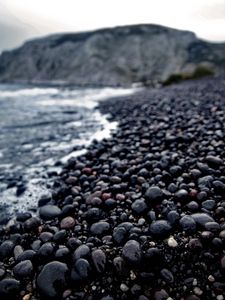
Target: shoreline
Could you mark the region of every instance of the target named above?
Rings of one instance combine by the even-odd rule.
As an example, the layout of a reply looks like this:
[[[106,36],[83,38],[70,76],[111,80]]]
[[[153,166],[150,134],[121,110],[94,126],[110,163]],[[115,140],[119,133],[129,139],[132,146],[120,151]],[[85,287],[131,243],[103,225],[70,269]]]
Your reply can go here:
[[[117,131],[112,134],[111,138],[92,143],[83,156],[71,160],[65,166],[59,178],[55,182],[51,199],[40,199],[39,204],[40,217],[32,217],[27,213],[21,214],[15,223],[0,231],[0,299],[21,299],[25,300],[44,299],[86,299],[101,300],[132,299],[145,300],[149,299],[222,300],[225,289],[225,203],[223,196],[225,192],[224,137],[225,114],[224,107],[224,78],[185,82],[178,85],[152,90],[146,90],[134,95],[106,100],[99,103],[100,112],[111,116],[110,121],[118,122]]]

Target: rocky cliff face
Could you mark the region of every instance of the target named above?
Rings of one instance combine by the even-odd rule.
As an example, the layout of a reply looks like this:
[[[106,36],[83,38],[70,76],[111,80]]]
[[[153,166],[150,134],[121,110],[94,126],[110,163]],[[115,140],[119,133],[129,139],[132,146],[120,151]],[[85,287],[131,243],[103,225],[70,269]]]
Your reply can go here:
[[[62,82],[78,84],[103,85],[125,85],[137,82],[147,82],[158,81],[163,82],[175,74],[191,74],[200,66],[211,70],[215,73],[219,73],[225,71],[225,44],[213,44],[197,39],[195,35],[190,32],[177,30],[155,25],[137,25],[135,26],[127,26],[82,33],[60,34],[50,36],[26,42],[22,47],[9,52],[2,53],[0,60],[0,81],[22,81],[45,82]]]

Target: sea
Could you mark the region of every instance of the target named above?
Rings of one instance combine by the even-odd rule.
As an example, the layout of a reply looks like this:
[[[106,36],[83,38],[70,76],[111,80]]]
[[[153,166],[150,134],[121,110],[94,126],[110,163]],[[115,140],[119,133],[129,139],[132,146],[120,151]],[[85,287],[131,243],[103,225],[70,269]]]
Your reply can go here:
[[[42,197],[48,196],[51,192],[51,187],[55,179],[60,172],[63,165],[72,157],[76,157],[85,153],[88,146],[94,140],[100,141],[104,138],[109,138],[111,134],[117,127],[117,122],[108,122],[107,115],[102,115],[97,108],[99,101],[104,101],[105,99],[130,95],[137,92],[137,88],[92,88],[24,85],[14,84],[0,84],[0,225],[5,224],[19,212],[30,211],[35,215],[38,201]]]

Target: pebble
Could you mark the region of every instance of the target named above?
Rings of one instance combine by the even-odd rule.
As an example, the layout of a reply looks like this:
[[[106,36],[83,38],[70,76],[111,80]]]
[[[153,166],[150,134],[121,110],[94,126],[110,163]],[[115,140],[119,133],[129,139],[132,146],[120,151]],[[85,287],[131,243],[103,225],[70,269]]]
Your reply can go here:
[[[196,214],[192,214],[191,216],[195,221],[198,225],[205,226],[206,223],[210,222],[214,222],[213,218],[207,214],[205,213],[194,213]]]
[[[124,246],[122,250],[122,254],[124,259],[130,264],[137,265],[141,262],[142,256],[142,252],[140,244],[137,241],[133,240],[129,240]]]
[[[91,254],[93,263],[98,273],[103,273],[105,269],[106,265],[106,256],[104,252],[100,249],[98,249],[94,250]]]
[[[22,261],[16,265],[15,266],[13,269],[13,272],[16,278],[20,279],[22,278],[31,277],[31,276],[33,273],[33,266],[31,261],[29,260],[25,260],[23,261]]]
[[[65,289],[66,289],[68,281],[67,278],[68,268],[66,264],[56,261],[52,261],[44,266],[37,278],[37,287],[39,291],[42,296],[47,298],[48,299],[55,299],[60,297]]]
[[[184,231],[191,234],[192,232],[193,234],[196,230],[196,223],[193,217],[188,215],[183,216],[180,220],[180,224],[183,230]]]
[[[44,205],[46,206],[42,206],[39,210],[39,213],[40,217],[44,220],[50,220],[60,216],[61,214],[61,210],[58,206],[52,205]]]
[[[100,236],[108,232],[110,228],[110,224],[107,222],[103,221],[99,221],[99,222],[92,224],[91,228],[90,229],[91,233],[95,235]]]
[[[164,195],[162,190],[158,187],[157,186],[153,186],[151,187],[146,191],[145,196],[146,202],[150,205],[155,205],[153,204],[157,203],[162,200]]]
[[[11,278],[6,278],[8,279],[2,279],[4,280],[0,281],[0,295],[1,299],[5,299],[12,300],[18,295],[20,287],[20,282],[16,280]]]
[[[174,248],[176,248],[178,245],[177,241],[173,238],[175,237],[170,237],[168,240],[168,246]]]
[[[161,237],[165,237],[169,235],[172,229],[172,228],[168,221],[164,220],[158,220],[154,222],[150,225],[150,232],[155,236],[160,238]]]
[[[123,282],[120,286],[121,291],[124,292],[128,292],[129,291],[129,287],[125,284]]]
[[[147,206],[144,199],[139,199],[135,201],[134,202],[131,206],[132,209],[134,213],[138,215],[142,214],[147,211]]]
[[[75,223],[75,222],[74,218],[73,218],[69,216],[64,218],[63,218],[60,223],[60,228],[63,229],[72,229],[74,227]]]

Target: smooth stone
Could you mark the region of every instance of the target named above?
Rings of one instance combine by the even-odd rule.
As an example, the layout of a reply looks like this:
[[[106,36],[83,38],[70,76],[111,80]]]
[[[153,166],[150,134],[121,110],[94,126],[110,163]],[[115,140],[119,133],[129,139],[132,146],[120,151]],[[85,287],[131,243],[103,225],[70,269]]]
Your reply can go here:
[[[20,288],[20,282],[16,280],[11,278],[6,278],[8,279],[2,279],[4,280],[0,281],[0,295],[1,299],[13,300],[18,295]]]
[[[26,261],[24,260],[29,260],[33,262],[35,259],[37,255],[35,251],[31,250],[26,250],[18,256],[16,260],[17,262]]]
[[[136,265],[140,263],[142,258],[142,252],[140,244],[135,240],[129,240],[124,246],[122,250],[122,254],[124,258],[128,263],[132,265],[132,264]]]
[[[74,218],[73,218],[69,216],[61,220],[60,224],[60,228],[63,229],[72,229],[74,227],[75,223],[75,222]]]
[[[73,256],[76,261],[77,259],[89,256],[90,252],[90,248],[86,245],[81,245],[74,251],[74,255]]]
[[[0,259],[3,260],[6,258],[8,258],[12,256],[13,255],[14,243],[12,241],[8,240],[4,241],[0,246]]]
[[[214,200],[205,200],[207,201],[203,201],[202,204],[201,204],[204,209],[211,210],[215,207],[216,203]]]
[[[24,222],[28,219],[32,217],[31,213],[27,212],[23,213],[18,213],[16,217],[16,220],[19,222]]]
[[[66,264],[57,261],[53,261],[45,265],[41,271],[37,278],[37,287],[41,295],[42,296],[47,298],[48,299],[55,299],[60,298],[60,297],[67,286],[68,281],[67,278],[68,268]]]
[[[162,278],[167,282],[170,283],[174,282],[174,277],[171,271],[165,268],[163,269],[162,269],[160,273],[161,273]]]
[[[148,204],[154,204],[159,201],[163,199],[163,195],[164,195],[162,190],[160,188],[156,186],[153,186],[151,187],[147,190],[145,194],[145,198]]]
[[[110,228],[110,224],[107,222],[103,221],[99,221],[99,222],[92,224],[91,228],[90,229],[90,230],[92,234],[100,236],[108,232]]]
[[[50,220],[60,216],[61,214],[61,210],[58,206],[52,205],[44,205],[46,206],[42,206],[39,210],[39,214],[42,219],[46,220]]]
[[[123,227],[115,227],[113,231],[113,238],[118,245],[119,243],[119,245],[123,243],[125,240],[127,234],[127,230]]]
[[[132,209],[134,213],[138,215],[143,213],[146,212],[147,208],[147,206],[144,199],[139,199],[135,201],[134,202],[131,206]]]
[[[215,168],[221,166],[223,163],[223,161],[220,157],[216,156],[212,156],[210,155],[206,157],[205,160],[210,166]]]
[[[220,230],[220,225],[216,222],[207,222],[205,225],[205,229],[212,232],[216,232]]]
[[[191,216],[195,221],[198,225],[205,226],[206,223],[210,222],[214,222],[214,219],[212,217],[205,213],[194,213],[196,214],[192,214]]]
[[[77,271],[79,275],[82,279],[86,279],[90,275],[91,267],[89,263],[86,259],[81,258],[77,260],[75,264],[75,268]]]
[[[54,245],[52,243],[48,242],[46,243],[44,243],[39,249],[37,253],[38,256],[42,259],[47,259],[51,260],[49,259],[53,256],[54,250]]]
[[[165,220],[158,220],[154,222],[150,225],[150,231],[154,236],[159,237],[163,237],[168,236],[172,229],[172,228],[169,222]]]
[[[193,220],[192,216],[187,215],[183,216],[180,220],[180,224],[183,230],[184,231],[188,233],[194,233],[196,230],[196,223],[194,219]]]
[[[32,217],[28,219],[24,222],[24,226],[25,230],[30,231],[36,230],[41,224],[41,220],[39,218],[35,217]]]
[[[96,249],[98,250],[94,250],[91,255],[92,256],[92,260],[95,267],[97,271],[97,272],[101,273],[104,272],[106,264],[106,256],[104,252],[100,249]]]
[[[14,266],[16,267],[13,268],[13,272],[15,276],[15,277],[19,279],[29,277],[32,275],[33,271],[33,266],[31,261],[29,260],[25,260],[21,262]]]

